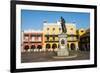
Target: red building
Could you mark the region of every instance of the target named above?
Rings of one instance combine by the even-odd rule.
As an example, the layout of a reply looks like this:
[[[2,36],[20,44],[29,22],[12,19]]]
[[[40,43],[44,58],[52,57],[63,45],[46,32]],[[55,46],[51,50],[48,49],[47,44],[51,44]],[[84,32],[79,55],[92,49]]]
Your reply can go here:
[[[43,45],[42,47],[43,43],[43,32],[41,31],[36,31],[30,30],[32,31],[25,31],[23,32],[22,41],[22,46],[23,50],[29,50],[38,49],[42,49]]]

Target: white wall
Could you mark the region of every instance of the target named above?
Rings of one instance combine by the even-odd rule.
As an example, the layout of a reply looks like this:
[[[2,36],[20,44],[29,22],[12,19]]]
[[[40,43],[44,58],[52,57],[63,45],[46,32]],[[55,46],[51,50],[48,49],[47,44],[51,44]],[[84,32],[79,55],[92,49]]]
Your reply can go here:
[[[1,8],[0,13],[0,73],[10,73],[10,3],[9,1],[11,0],[0,0],[0,10]],[[59,73],[76,73],[74,72],[79,73],[99,73],[100,71],[100,38],[98,38],[98,67],[96,68],[92,68],[78,69],[63,70],[48,71],[36,72],[33,73],[47,73],[45,72],[50,73],[56,73],[54,72]],[[61,3],[59,2],[63,3],[67,3],[80,4],[87,4],[94,5],[98,4],[98,37],[100,37],[100,32],[99,34],[100,28],[99,30],[100,24],[100,4],[99,6],[100,2],[99,2],[100,0],[32,0],[35,1],[41,1],[52,2]]]

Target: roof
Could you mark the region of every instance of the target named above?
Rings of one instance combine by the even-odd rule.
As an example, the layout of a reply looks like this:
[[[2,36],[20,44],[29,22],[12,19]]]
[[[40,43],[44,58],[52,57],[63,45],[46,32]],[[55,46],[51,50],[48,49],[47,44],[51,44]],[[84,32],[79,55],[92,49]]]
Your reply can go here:
[[[50,25],[61,25],[60,22],[61,21],[58,21],[54,23],[50,23],[46,22],[42,25],[46,26],[47,24],[47,26]],[[76,26],[75,23],[65,23],[65,25],[71,25]]]
[[[27,33],[31,33],[29,32],[36,33],[42,33],[44,31],[40,30],[34,30],[28,29],[30,30],[25,30],[22,32]]]

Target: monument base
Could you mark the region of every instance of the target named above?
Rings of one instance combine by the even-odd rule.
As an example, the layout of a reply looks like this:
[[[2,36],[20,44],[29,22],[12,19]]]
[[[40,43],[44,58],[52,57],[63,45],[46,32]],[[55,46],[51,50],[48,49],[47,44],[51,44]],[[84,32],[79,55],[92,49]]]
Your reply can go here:
[[[69,56],[69,52],[68,52],[67,48],[61,48],[63,49],[59,49],[57,53],[57,56]]]
[[[67,42],[67,34],[63,33],[62,33],[58,35],[59,39],[59,48],[57,52],[57,56],[69,56],[69,52],[67,48],[67,44],[66,46]]]
[[[74,55],[64,56],[55,56],[52,58],[57,59],[70,59],[78,57],[77,56],[77,54],[72,54]]]

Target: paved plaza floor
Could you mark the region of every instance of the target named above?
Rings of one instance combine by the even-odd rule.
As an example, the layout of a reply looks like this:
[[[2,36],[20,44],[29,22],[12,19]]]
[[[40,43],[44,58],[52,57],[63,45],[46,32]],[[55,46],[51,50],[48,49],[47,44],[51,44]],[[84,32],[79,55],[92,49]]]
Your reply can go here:
[[[70,58],[60,58],[58,59],[53,57],[58,55],[57,54],[57,53],[53,51],[54,52],[22,52],[21,55],[21,62],[24,63],[37,62],[45,62],[58,61],[63,61],[76,60],[86,60],[90,59],[90,52],[84,51],[70,51],[70,55],[72,55],[76,54],[77,56],[78,57]]]

